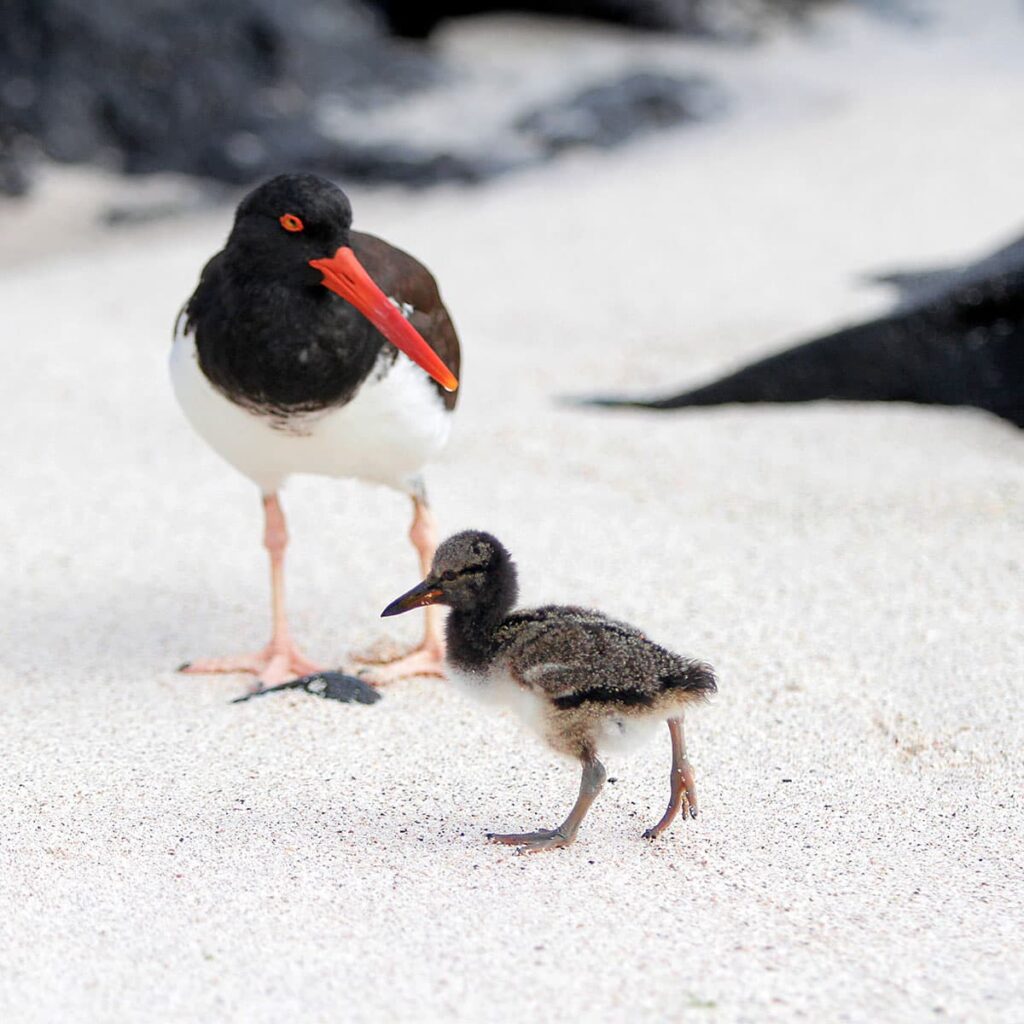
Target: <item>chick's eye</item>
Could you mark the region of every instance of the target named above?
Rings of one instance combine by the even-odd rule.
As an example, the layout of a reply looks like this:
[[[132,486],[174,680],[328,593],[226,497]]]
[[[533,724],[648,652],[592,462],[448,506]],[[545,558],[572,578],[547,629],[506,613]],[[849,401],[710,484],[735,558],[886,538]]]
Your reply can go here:
[[[449,570],[442,573],[442,578],[446,581],[452,581],[456,579],[456,574],[453,570]]]
[[[304,227],[303,221],[296,215],[291,213],[285,213],[279,218],[279,222],[285,230],[293,233],[303,231]]]

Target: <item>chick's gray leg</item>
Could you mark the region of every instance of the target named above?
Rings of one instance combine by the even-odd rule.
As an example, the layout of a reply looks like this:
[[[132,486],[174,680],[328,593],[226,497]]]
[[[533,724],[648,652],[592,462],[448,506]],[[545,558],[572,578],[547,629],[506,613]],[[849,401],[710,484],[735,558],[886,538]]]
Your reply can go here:
[[[672,743],[672,766],[670,776],[670,799],[666,810],[657,824],[643,833],[643,838],[654,839],[671,824],[681,809],[695,819],[698,813],[695,780],[692,767],[687,759],[682,717],[667,720]]]
[[[602,788],[607,776],[604,766],[595,756],[583,760],[579,794],[573,807],[563,823],[555,829],[543,829],[528,833],[514,834],[488,834],[487,838],[496,843],[519,846],[519,853],[534,853],[568,846],[575,841],[580,824]]]

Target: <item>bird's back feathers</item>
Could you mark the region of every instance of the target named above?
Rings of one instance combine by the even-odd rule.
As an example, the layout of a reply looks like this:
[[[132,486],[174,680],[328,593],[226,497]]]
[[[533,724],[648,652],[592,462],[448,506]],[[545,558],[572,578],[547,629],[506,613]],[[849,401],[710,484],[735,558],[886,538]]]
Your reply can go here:
[[[557,708],[567,709],[587,703],[615,703],[652,708],[660,696],[668,691],[710,693],[716,689],[714,674],[708,665],[678,655],[653,642],[639,629],[594,610],[570,606],[549,606],[511,613],[495,633],[496,659],[505,662],[512,677],[522,685],[543,692]]]

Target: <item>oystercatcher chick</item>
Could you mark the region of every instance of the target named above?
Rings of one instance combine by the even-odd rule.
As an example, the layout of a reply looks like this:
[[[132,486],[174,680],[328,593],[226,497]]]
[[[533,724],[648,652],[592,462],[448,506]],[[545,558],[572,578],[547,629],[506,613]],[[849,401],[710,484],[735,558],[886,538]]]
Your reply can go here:
[[[282,175],[262,184],[241,201],[225,247],[204,266],[198,286],[178,318],[170,364],[174,391],[190,423],[215,451],[260,488],[265,519],[264,544],[270,556],[273,630],[269,644],[254,654],[192,661],[181,668],[191,673],[244,672],[256,676],[258,689],[321,670],[298,650],[289,631],[284,598],[284,558],[288,537],[278,492],[294,472],[355,478],[391,487],[408,495],[414,505],[410,536],[426,573],[436,546],[436,532],[421,476],[422,466],[441,451],[448,437],[460,359],[458,338],[431,273],[411,256],[372,235],[351,230],[352,212],[347,196],[332,183],[312,175]],[[413,653],[377,671],[372,681],[441,672],[444,645],[436,610],[428,611],[423,642]]]
[[[659,822],[642,834],[653,839],[669,826],[680,810],[696,819],[697,799],[693,770],[686,757],[683,723],[684,708],[716,691],[715,673],[707,664],[678,655],[649,640],[640,630],[593,610],[568,606],[549,606],[513,612],[518,593],[516,568],[507,550],[493,535],[467,530],[442,542],[424,581],[391,603],[382,614],[387,617],[423,606],[446,605],[451,609],[446,625],[448,674],[474,697],[513,709],[553,750],[579,760],[583,769],[578,799],[559,827],[518,834],[489,834],[491,841],[521,847],[521,853],[565,847],[575,840],[579,826],[607,777],[598,755],[601,750],[627,748],[649,736],[661,721],[667,722],[672,748],[669,804]]]

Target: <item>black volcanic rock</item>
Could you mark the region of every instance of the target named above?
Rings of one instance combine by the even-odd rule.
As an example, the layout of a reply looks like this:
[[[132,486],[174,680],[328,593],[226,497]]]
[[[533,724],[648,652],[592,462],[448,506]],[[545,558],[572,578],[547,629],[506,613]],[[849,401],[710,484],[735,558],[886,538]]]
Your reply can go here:
[[[325,671],[254,691],[233,699],[230,703],[234,704],[246,702],[256,697],[262,697],[272,693],[301,690],[314,696],[344,703],[374,704],[381,699],[381,693],[359,678],[337,671]]]
[[[475,149],[442,138],[448,114],[443,88],[457,77],[429,48],[389,38],[382,17],[364,0],[33,0],[9,0],[0,9],[0,191],[18,195],[28,188],[30,156],[41,154],[57,161],[98,163],[132,174],[172,171],[241,186],[284,170],[306,170],[351,181],[393,182],[416,187],[443,181],[475,182],[528,163],[550,159],[569,146],[611,146],[641,131],[702,117],[712,109],[710,84],[693,78],[636,72],[583,87],[570,100],[557,96],[529,111],[481,108]],[[439,134],[416,132],[381,134],[407,96],[419,99],[436,85],[434,109],[420,115],[437,122]]]
[[[53,160],[103,162],[129,173],[174,171],[241,184],[286,167],[417,184],[442,179],[473,179],[494,172],[486,162],[478,167],[449,154],[406,149],[397,161],[391,147],[330,139],[318,129],[316,101],[325,94],[343,94],[351,104],[364,107],[425,87],[440,74],[430,54],[390,40],[379,17],[358,0],[54,0],[7,0],[0,11],[0,185],[16,193],[25,180],[21,155],[30,143]]]
[[[718,111],[724,103],[720,95],[705,79],[695,76],[682,78],[652,72],[634,72],[614,81],[587,88],[565,101],[551,103],[522,115],[515,123],[515,129],[549,154],[580,146],[609,147],[620,144],[637,134],[703,118]]]
[[[978,407],[1024,428],[1024,238],[973,264],[949,270],[887,274],[878,279],[896,284],[903,291],[896,309],[889,315],[831,333],[751,364],[712,383],[668,397],[655,399],[603,398],[588,400],[585,404],[665,410],[740,403],[788,403],[824,400],[863,401],[898,401],[925,404]]]
[[[824,0],[437,0],[421,3],[411,0],[374,0],[396,34],[412,38],[426,38],[443,20],[482,13],[518,11],[563,17],[600,20],[647,30],[661,30],[697,34],[752,36],[763,29],[766,19],[778,14],[791,15],[820,4]]]
[[[0,195],[20,196],[26,193],[29,187],[29,175],[25,160],[21,152],[22,146],[18,133],[9,124],[0,122]]]
[[[1024,268],[1024,236],[999,249],[974,263],[963,266],[886,272],[869,275],[868,280],[879,283],[893,285],[899,292],[899,308],[909,309],[942,299],[943,295],[956,289],[997,279],[1004,275],[1010,275]]]

